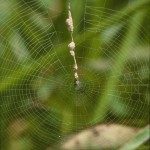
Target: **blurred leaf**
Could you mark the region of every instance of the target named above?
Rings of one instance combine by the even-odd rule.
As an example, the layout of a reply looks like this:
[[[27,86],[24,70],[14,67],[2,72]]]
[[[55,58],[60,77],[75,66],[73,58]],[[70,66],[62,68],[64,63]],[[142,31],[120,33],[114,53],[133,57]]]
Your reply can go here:
[[[128,31],[125,36],[122,45],[121,45],[119,54],[117,55],[115,59],[115,63],[113,64],[112,71],[110,75],[106,85],[106,89],[102,96],[102,97],[99,98],[99,103],[98,101],[97,107],[95,110],[93,118],[93,121],[96,122],[102,121],[104,119],[107,112],[110,108],[113,100],[113,97],[111,96],[115,95],[114,92],[116,88],[116,86],[119,78],[118,78],[122,73],[122,71],[124,67],[126,60],[128,57],[130,51],[133,46],[135,45],[136,41],[136,36],[139,32],[139,30],[138,26],[141,24],[142,24],[145,14],[144,12],[139,12],[135,14],[134,14],[131,19],[129,26]],[[136,28],[134,25],[137,20],[138,20],[138,24],[136,24]]]
[[[107,72],[111,70],[111,65],[110,67],[111,62],[107,59],[102,58],[100,59],[92,59],[92,60],[87,63],[89,63],[89,67],[93,70],[100,72]]]
[[[37,90],[38,96],[41,101],[47,100],[51,95],[53,91],[56,87],[57,86],[55,81],[54,83],[50,82],[46,81],[47,82],[41,81],[40,82],[39,84],[40,84],[38,89]],[[50,81],[51,81],[55,80],[51,78]],[[37,80],[36,83],[37,85]]]
[[[111,16],[111,19],[107,18],[109,19],[107,19],[100,25],[105,28],[105,27],[109,26],[112,22],[116,22],[126,17],[132,16],[130,15],[136,12],[136,10],[139,10],[144,7],[149,6],[150,2],[149,0],[144,0],[140,1],[142,0],[136,0],[138,1],[134,1],[129,5],[120,11],[117,12]]]
[[[45,14],[41,14],[36,12],[31,12],[29,16],[33,23],[34,24],[38,27],[44,31],[42,32],[44,32],[48,31],[51,27],[52,26],[52,22],[49,21],[48,18],[45,17]]]
[[[148,140],[150,139],[150,126],[145,127],[140,133],[139,133],[130,141],[121,148],[120,150],[134,150],[139,147],[139,146],[143,144]]]
[[[123,26],[123,24],[115,24],[111,26],[106,28],[107,29],[103,32],[101,36],[102,36],[102,40],[107,43],[109,43],[116,35],[121,29]]]
[[[30,55],[29,57],[29,53],[24,42],[22,38],[17,31],[15,32],[14,30],[11,35],[9,41],[12,48],[12,50],[14,54],[18,60],[18,62],[21,62],[26,63],[24,62],[29,61]]]
[[[111,107],[112,113],[116,115],[114,116],[122,117],[122,118],[126,116],[130,116],[131,115],[130,111],[130,107],[123,101],[119,95],[119,94],[116,90],[116,93],[113,99],[113,105]]]
[[[56,0],[50,0],[52,1],[46,0],[38,0],[39,4],[45,7],[47,8],[45,9],[52,7],[55,1]]]
[[[75,33],[74,31],[75,34],[79,33],[80,29],[80,25],[82,22],[82,18],[84,17],[82,17],[84,9],[84,1],[73,1],[71,2],[72,14],[74,19]],[[77,8],[78,6],[78,10],[77,12]]]
[[[0,6],[0,28],[1,26],[1,25],[5,25],[9,19],[11,15],[12,11],[11,7],[13,3],[9,1],[9,2],[5,0],[1,0],[0,3],[1,3]]]

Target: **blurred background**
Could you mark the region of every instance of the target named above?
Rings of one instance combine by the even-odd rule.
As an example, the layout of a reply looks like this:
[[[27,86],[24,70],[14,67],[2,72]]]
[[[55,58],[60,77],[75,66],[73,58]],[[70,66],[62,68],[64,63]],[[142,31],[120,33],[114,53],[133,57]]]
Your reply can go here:
[[[73,60],[69,52],[68,45],[71,40],[65,22],[67,16],[68,0],[0,0],[0,142],[1,150],[49,150],[66,149],[71,150],[76,149],[119,150],[129,150],[133,149],[140,150],[149,150],[149,106],[150,100],[149,73],[149,60],[150,52],[149,48],[150,28],[150,20],[149,16],[150,8],[150,0],[71,0],[71,7],[74,24],[74,38],[76,45],[76,56],[79,69],[78,73],[79,75],[80,85],[78,89],[74,88]]]

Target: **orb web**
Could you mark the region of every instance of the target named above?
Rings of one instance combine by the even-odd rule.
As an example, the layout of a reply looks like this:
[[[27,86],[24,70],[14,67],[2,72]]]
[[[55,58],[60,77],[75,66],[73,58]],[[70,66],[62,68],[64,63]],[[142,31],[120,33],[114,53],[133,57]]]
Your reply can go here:
[[[122,124],[126,124],[135,125],[139,127],[143,125],[142,118],[146,117],[148,110],[149,102],[147,97],[149,88],[148,83],[149,68],[148,67],[149,52],[148,47],[143,48],[144,42],[145,31],[138,22],[131,22],[131,16],[125,14],[125,19],[115,20],[110,16],[118,11],[106,8],[107,1],[105,1],[103,7],[93,6],[94,2],[89,0],[82,2],[85,9],[81,19],[75,23],[75,32],[81,25],[82,29],[78,34],[83,34],[85,39],[82,43],[78,41],[78,37],[75,33],[75,40],[77,45],[76,50],[76,55],[79,68],[80,86],[74,89],[72,63],[66,43],[63,42],[68,39],[65,24],[65,20],[62,19],[62,25],[56,23],[58,17],[66,18],[67,12],[63,12],[61,6],[62,1],[53,1],[49,2],[45,0],[34,1],[22,0],[20,1],[16,0],[10,1],[2,0],[2,6],[0,6],[2,18],[0,29],[0,76],[1,78],[0,91],[2,115],[3,124],[2,128],[6,133],[17,136],[14,128],[25,128],[25,136],[22,142],[29,142],[26,136],[30,136],[31,143],[37,148],[46,148],[51,144],[60,142],[63,139],[61,130],[67,133],[92,126],[96,123],[101,123],[105,117],[105,123],[118,122]],[[124,49],[120,46],[128,31],[129,24],[134,27],[135,32],[139,32],[138,37],[140,41],[137,45],[131,37],[129,37],[130,45],[126,44]],[[95,35],[95,38],[86,40],[86,33]],[[15,127],[10,131],[9,121],[13,121]],[[110,29],[106,30],[111,21],[111,25]],[[139,121],[136,125],[135,119]],[[105,19],[110,20],[105,23]],[[75,16],[75,11],[72,15]],[[104,112],[101,115],[101,110]],[[131,33],[133,36],[135,33]]]

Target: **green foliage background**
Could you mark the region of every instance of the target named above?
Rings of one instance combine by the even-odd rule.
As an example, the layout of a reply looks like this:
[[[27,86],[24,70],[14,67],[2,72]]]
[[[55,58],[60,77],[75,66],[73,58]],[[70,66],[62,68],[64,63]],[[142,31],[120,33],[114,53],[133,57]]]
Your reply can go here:
[[[37,150],[46,150],[47,147],[51,147],[57,145],[63,137],[69,134],[94,125],[100,123],[119,123],[135,127],[143,127],[149,124],[149,81],[149,37],[150,29],[149,24],[150,0],[122,0],[107,0],[106,5],[104,0],[90,0],[90,6],[102,8],[100,12],[95,9],[89,9],[91,14],[96,15],[89,15],[85,13],[86,0],[72,0],[71,4],[75,27],[74,37],[77,46],[76,51],[80,74],[84,73],[82,78],[88,86],[92,80],[93,89],[98,93],[91,93],[91,87],[86,87],[83,93],[79,94],[79,100],[83,99],[84,104],[79,107],[75,107],[76,98],[76,91],[72,88],[70,88],[73,83],[73,77],[63,73],[62,66],[70,66],[66,69],[72,74],[72,66],[73,62],[70,56],[67,48],[70,38],[66,28],[65,21],[67,14],[67,1],[63,0],[0,0],[0,109],[1,128],[0,133],[2,150],[26,150],[30,149]],[[25,128],[21,134],[16,134],[14,130],[20,127]],[[20,120],[13,129],[13,134],[10,128],[16,120]],[[87,17],[94,22],[85,24]],[[85,103],[88,109],[87,113],[84,109]],[[94,77],[99,74],[99,79]],[[145,144],[144,149],[149,148]],[[97,25],[96,21],[102,22]],[[138,89],[133,88],[134,84]],[[98,90],[98,84],[100,84],[100,88]],[[85,116],[79,115],[84,114]]]

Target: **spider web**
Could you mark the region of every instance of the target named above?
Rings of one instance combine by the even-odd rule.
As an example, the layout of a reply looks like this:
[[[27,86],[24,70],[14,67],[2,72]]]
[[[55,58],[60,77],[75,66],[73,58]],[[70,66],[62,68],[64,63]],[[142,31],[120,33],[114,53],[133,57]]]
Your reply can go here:
[[[38,136],[40,142],[35,145],[41,147],[63,139],[62,134],[59,130],[62,129],[67,132],[72,131],[77,131],[86,127],[92,126],[96,123],[100,122],[101,118],[105,118],[106,123],[120,122],[122,124],[136,125],[135,119],[139,120],[145,117],[142,111],[147,112],[149,103],[147,99],[148,91],[147,74],[149,73],[148,62],[148,49],[144,49],[144,53],[134,42],[124,48],[129,49],[127,54],[123,53],[119,58],[123,61],[124,67],[122,70],[122,65],[114,65],[118,57],[121,40],[126,34],[128,26],[128,22],[131,16],[126,16],[125,20],[116,21],[111,19],[111,15],[117,11],[107,8],[106,9],[107,1],[105,1],[103,7],[94,6],[94,1],[87,0],[82,2],[85,7],[84,13],[82,17],[75,25],[75,33],[81,25],[84,28],[79,32],[86,37],[86,33],[92,33],[102,35],[92,40],[82,42],[84,43],[77,42],[77,36],[74,36],[76,44],[76,55],[79,68],[80,85],[79,89],[75,89],[73,85],[73,73],[72,69],[73,61],[71,60],[67,46],[68,43],[63,44],[65,40],[68,40],[67,31],[65,25],[57,25],[56,19],[60,16],[65,19],[67,16],[67,12],[57,11],[63,9],[58,5],[63,1],[54,1],[40,0],[37,2],[24,0],[18,1],[17,0],[11,1],[1,0],[0,13],[3,17],[0,28],[0,71],[1,82],[0,86],[1,110],[2,115],[1,119],[4,123],[2,129],[12,136],[15,135],[15,128],[24,128],[24,122],[20,121],[19,124],[15,124],[12,132],[9,129],[8,123],[18,118],[27,120],[31,125],[31,131],[26,131],[31,138],[36,141]],[[144,44],[145,31],[136,21],[133,26],[140,31],[139,37],[140,41],[139,46]],[[91,120],[93,112],[97,112],[96,104],[106,113]],[[102,21],[107,18],[112,24],[111,30],[104,30],[106,25]],[[113,81],[110,88],[106,87],[109,81]],[[137,126],[143,126],[141,121]],[[87,46],[88,41],[92,46]],[[112,38],[116,32],[115,38]],[[105,99],[106,103],[102,103]],[[75,16],[75,11],[72,15]],[[110,101],[105,96],[109,97]],[[94,43],[100,43],[97,45]]]

